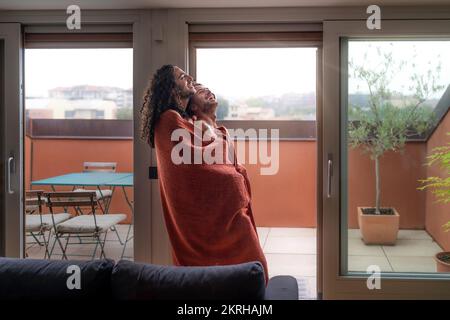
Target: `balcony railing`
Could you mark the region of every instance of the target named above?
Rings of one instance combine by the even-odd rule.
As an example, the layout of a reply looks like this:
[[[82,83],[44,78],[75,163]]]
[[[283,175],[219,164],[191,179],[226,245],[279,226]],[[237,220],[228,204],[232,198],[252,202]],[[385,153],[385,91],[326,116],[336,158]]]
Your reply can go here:
[[[30,119],[26,127],[25,160],[26,187],[30,188],[30,181],[73,172],[80,172],[84,161],[118,162],[117,172],[133,172],[133,124],[131,120],[78,120]],[[315,123],[311,121],[298,122],[305,127],[296,130],[305,134],[304,139],[280,141],[279,148],[279,172],[272,176],[260,176],[261,163],[246,164],[252,185],[254,213],[257,225],[263,227],[315,227],[317,206],[316,194],[317,184],[317,147],[315,134]],[[444,207],[434,204],[429,191],[417,191],[418,180],[427,177],[431,169],[424,166],[426,156],[434,146],[440,145],[447,139],[446,132],[450,132],[450,117],[447,112],[443,115],[439,125],[427,139],[406,142],[405,154],[389,152],[383,157],[381,166],[385,172],[382,179],[383,202],[396,207],[401,214],[400,228],[411,229],[426,229],[443,248],[450,250],[450,238],[448,234],[443,233],[440,227],[449,216]],[[349,166],[357,165],[358,169],[353,168],[348,179],[349,183],[348,214],[349,228],[358,228],[356,207],[374,203],[374,189],[373,164],[369,157],[362,155],[360,150],[349,149]],[[111,212],[128,212],[125,200],[118,192],[111,205]],[[246,141],[247,147],[253,141]],[[407,158],[408,165],[404,166]]]

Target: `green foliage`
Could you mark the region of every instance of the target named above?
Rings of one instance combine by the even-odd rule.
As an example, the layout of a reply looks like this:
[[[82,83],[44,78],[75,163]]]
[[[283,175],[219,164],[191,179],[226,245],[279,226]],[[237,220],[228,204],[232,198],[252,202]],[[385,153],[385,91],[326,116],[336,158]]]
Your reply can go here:
[[[369,100],[368,105],[349,104],[349,116],[348,127],[349,143],[352,148],[361,147],[364,153],[368,153],[375,162],[376,186],[376,212],[379,213],[380,203],[380,192],[379,159],[386,151],[403,151],[406,140],[413,135],[426,133],[434,124],[436,119],[430,106],[425,103],[431,95],[444,87],[437,84],[440,68],[440,62],[434,70],[429,70],[424,74],[413,73],[410,78],[411,82],[409,89],[412,94],[407,96],[402,93],[394,92],[391,88],[393,79],[408,63],[404,61],[393,61],[392,52],[383,53],[378,49],[378,55],[383,57],[382,62],[376,68],[371,69],[365,65],[356,65],[351,60],[349,64],[349,75],[365,83],[369,92]]]
[[[446,203],[450,203],[450,142],[448,142],[446,146],[437,147],[433,149],[431,154],[427,157],[428,161],[426,165],[430,166],[436,163],[446,172],[447,176],[446,178],[434,176],[428,178],[424,180],[418,180],[422,183],[422,187],[417,188],[420,190],[423,190],[427,188],[431,189],[437,200],[436,202]],[[442,226],[446,231],[450,231],[450,220]],[[450,132],[446,134],[450,136]]]
[[[246,98],[245,103],[250,107],[267,107],[268,105],[267,101],[264,98],[260,97],[252,97],[247,99]]]
[[[288,92],[290,93],[285,93],[280,96],[271,95],[259,97],[252,97],[245,99],[244,103],[249,107],[253,107],[273,110],[276,117],[280,117],[285,119],[292,118],[300,119],[306,116],[315,116],[316,110],[316,97],[314,92],[306,93],[300,93]]]
[[[364,151],[369,153],[372,159],[381,156],[388,150],[397,151],[402,149],[408,137],[417,134],[422,134],[431,128],[436,120],[432,108],[425,103],[431,94],[441,89],[442,86],[437,85],[437,78],[434,72],[428,71],[426,75],[414,74],[410,77],[413,84],[409,87],[414,93],[412,97],[406,97],[401,94],[391,91],[390,84],[394,76],[407,64],[403,61],[395,62],[392,58],[392,53],[384,53],[383,62],[377,70],[368,69],[365,65],[358,66],[351,62],[349,64],[352,76],[365,82],[369,91],[369,107],[354,105],[349,106],[349,130],[349,140],[352,147],[362,146]],[[440,65],[435,70],[440,71]]]
[[[349,110],[349,116],[354,120],[349,122],[349,137],[351,147],[355,148],[359,146],[363,146],[363,152],[369,153],[372,160],[382,155],[388,150],[395,151],[402,150],[408,137],[417,134],[425,134],[435,120],[434,114],[431,108],[427,107],[423,107],[419,108],[413,105],[409,105],[401,108],[394,106],[390,101],[384,101],[368,110],[355,106]]]
[[[130,120],[133,119],[133,109],[129,107],[125,108],[121,108],[117,109],[116,114],[116,119],[126,120]]]
[[[218,105],[217,112],[217,118],[218,120],[222,120],[226,117],[228,116],[229,110],[229,101],[223,97],[221,96],[217,96]]]

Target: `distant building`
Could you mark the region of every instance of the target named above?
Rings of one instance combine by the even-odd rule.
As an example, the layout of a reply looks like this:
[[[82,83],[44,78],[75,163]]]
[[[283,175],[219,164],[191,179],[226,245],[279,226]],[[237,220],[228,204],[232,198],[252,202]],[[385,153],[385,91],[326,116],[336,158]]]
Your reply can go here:
[[[53,115],[53,110],[47,109],[27,109],[26,112],[26,118],[39,119],[50,119],[54,118]]]
[[[245,105],[231,105],[229,111],[228,116],[224,119],[229,120],[270,120],[275,118],[275,114],[274,110],[269,108],[253,107],[249,107]]]
[[[48,108],[49,100],[50,99],[44,98],[26,98],[25,101],[25,117],[27,118],[40,119],[50,119],[54,118],[53,114],[53,110]]]
[[[116,87],[93,86],[91,85],[79,85],[81,86],[65,87],[59,87],[49,90],[49,97],[53,99],[82,100],[109,100],[114,101],[118,108],[125,107],[132,107],[133,103],[132,102],[133,97],[132,93],[132,89],[124,89]]]
[[[124,108],[132,108],[133,104],[133,94],[132,89],[123,89],[115,87],[108,87],[85,85],[80,86],[66,87],[59,87],[49,90],[49,98],[37,98],[27,97],[25,102],[26,114],[27,118],[68,119],[116,119],[117,109]]]
[[[26,116],[30,118],[65,119],[115,119],[117,107],[116,103],[114,101],[102,100],[83,100],[51,99],[40,99],[32,98],[34,99],[27,98],[25,102]]]
[[[69,100],[51,99],[49,104],[49,108],[54,110],[53,114],[54,118],[61,119],[115,119],[115,115],[117,107],[114,101],[100,100]]]
[[[127,90],[123,90],[121,94],[113,101],[115,101],[118,108],[132,108],[133,106],[133,90],[131,89],[125,89]]]

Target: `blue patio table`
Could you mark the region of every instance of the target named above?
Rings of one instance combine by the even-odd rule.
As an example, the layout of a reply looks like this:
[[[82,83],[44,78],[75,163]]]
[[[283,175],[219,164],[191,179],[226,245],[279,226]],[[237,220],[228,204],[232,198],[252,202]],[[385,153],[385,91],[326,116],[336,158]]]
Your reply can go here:
[[[125,239],[121,256],[123,258],[127,243],[133,238],[129,236],[134,219],[132,201],[130,201],[126,192],[126,187],[133,187],[133,173],[102,172],[83,172],[79,173],[71,173],[30,182],[32,186],[41,185],[46,185],[51,186],[52,190],[55,191],[55,186],[79,186],[86,187],[88,186],[97,187],[101,195],[101,187],[111,187],[112,196],[116,187],[120,187],[122,190],[128,206],[129,206],[131,213],[132,221],[128,228],[126,239]],[[105,208],[105,214],[108,213],[110,201]]]

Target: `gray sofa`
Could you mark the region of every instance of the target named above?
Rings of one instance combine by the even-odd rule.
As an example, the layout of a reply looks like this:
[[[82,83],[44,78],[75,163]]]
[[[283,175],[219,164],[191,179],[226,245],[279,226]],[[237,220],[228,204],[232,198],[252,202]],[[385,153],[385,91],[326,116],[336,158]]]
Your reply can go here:
[[[273,277],[266,286],[264,278],[264,270],[259,262],[253,262],[224,266],[190,267],[163,266],[139,263],[123,260],[116,263],[112,260],[77,261],[20,259],[0,258],[0,300],[40,299],[81,300],[87,299],[124,300],[298,300],[298,289],[296,279],[289,276],[281,276]]]

